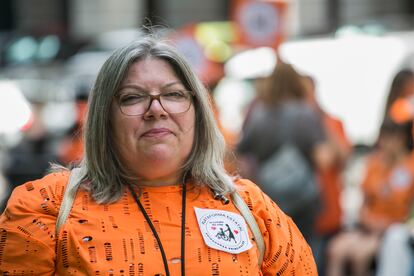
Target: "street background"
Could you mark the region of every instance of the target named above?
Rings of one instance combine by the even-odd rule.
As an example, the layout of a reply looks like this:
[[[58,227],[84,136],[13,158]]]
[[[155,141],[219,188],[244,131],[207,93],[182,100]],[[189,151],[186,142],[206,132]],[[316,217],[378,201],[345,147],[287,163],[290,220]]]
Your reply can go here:
[[[73,129],[79,119],[77,101],[87,93],[101,65],[114,49],[140,36],[143,24],[166,34],[187,57],[214,97],[223,129],[236,140],[241,130],[247,107],[256,94],[251,80],[269,74],[278,62],[273,49],[278,48],[279,57],[295,66],[300,73],[312,75],[316,82],[317,98],[322,108],[342,121],[354,150],[348,161],[343,177],[345,183],[341,197],[344,210],[343,225],[351,225],[357,221],[362,198],[359,188],[364,169],[364,158],[376,143],[387,95],[394,75],[403,68],[414,69],[414,0],[297,0],[287,1],[161,0],[1,0],[0,7],[0,200],[6,200],[9,193],[8,181],[1,172],[15,161],[14,176],[29,175],[34,176],[49,162],[60,162],[62,142]],[[29,136],[36,141],[36,149],[27,149],[33,156],[33,160],[21,147],[12,158],[9,152]],[[274,10],[260,4],[270,4]],[[245,3],[252,4],[246,9]]]

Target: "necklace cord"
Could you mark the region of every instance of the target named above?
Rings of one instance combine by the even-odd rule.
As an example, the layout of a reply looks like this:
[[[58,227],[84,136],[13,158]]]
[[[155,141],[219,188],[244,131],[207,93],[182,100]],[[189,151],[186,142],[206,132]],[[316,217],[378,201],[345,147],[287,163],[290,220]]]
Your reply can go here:
[[[170,276],[168,265],[168,263],[164,249],[158,234],[152,222],[144,208],[141,203],[136,193],[130,184],[128,187],[134,199],[149,225],[152,232],[154,236],[157,241],[162,257],[166,276]],[[181,276],[185,276],[185,233],[186,211],[186,196],[187,188],[185,180],[185,176],[183,180],[182,191],[182,207],[181,230]]]
[[[128,187],[132,194],[134,198],[134,199],[139,207],[146,220],[149,225],[152,232],[157,241],[162,257],[164,265],[166,276],[170,276],[166,255],[160,239],[156,230],[152,222],[137,196],[137,195],[131,186],[132,185],[128,185]]]
[[[181,275],[184,276],[185,274],[185,232],[186,212],[186,192],[187,188],[186,183],[184,178],[182,190],[182,211],[181,230]]]

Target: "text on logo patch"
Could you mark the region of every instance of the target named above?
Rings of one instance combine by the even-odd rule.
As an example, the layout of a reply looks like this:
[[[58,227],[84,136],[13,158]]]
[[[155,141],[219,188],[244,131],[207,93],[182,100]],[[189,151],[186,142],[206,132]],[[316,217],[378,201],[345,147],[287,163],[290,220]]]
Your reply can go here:
[[[209,247],[234,254],[240,253],[250,249],[252,246],[248,233],[247,226],[244,219],[241,215],[231,212],[221,210],[209,209],[203,209],[194,207],[201,233],[205,242]]]

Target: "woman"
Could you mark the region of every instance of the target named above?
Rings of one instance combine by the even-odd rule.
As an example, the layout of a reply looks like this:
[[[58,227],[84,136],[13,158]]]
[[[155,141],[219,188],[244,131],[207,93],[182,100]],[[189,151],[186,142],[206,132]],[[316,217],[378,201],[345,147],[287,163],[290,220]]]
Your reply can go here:
[[[258,97],[249,113],[237,148],[243,168],[248,168],[241,174],[257,180],[265,192],[269,194],[294,221],[298,226],[307,241],[312,245],[315,237],[313,227],[315,216],[318,211],[319,201],[316,182],[312,181],[313,185],[308,185],[316,169],[327,167],[330,161],[330,148],[326,146],[326,139],[322,123],[317,113],[313,111],[306,101],[306,92],[301,77],[292,65],[281,62],[277,64],[274,70],[268,79],[262,80],[261,90],[258,90]],[[301,189],[291,190],[283,187],[294,187],[289,183],[282,185],[276,185],[286,179],[295,179],[289,172],[280,176],[266,184],[264,173],[269,168],[273,169],[267,161],[273,159],[275,153],[285,151],[286,145],[298,150],[300,157],[304,160],[302,168],[296,167],[296,172],[306,170],[306,177]],[[286,196],[281,195],[280,190],[285,190]],[[309,186],[312,191],[303,189]],[[279,191],[277,186],[282,187]]]
[[[353,275],[369,275],[372,271],[373,262],[379,252],[384,233],[391,225],[405,221],[409,217],[414,199],[414,160],[412,156],[413,141],[411,132],[412,124],[397,124],[390,120],[385,120],[381,127],[376,149],[367,156],[365,174],[361,186],[363,197],[363,203],[360,210],[358,226],[353,229],[341,232],[334,236],[328,245],[327,275],[345,275],[345,270],[350,270]]]
[[[80,169],[84,172],[82,185],[76,196],[70,215],[55,238],[54,233],[57,215],[68,178],[68,172],[53,173],[40,180],[29,182],[15,190],[1,219],[2,244],[0,254],[0,271],[12,273],[96,275],[203,275],[268,275],[296,273],[300,275],[316,275],[315,265],[310,249],[292,221],[265,195],[253,184],[246,180],[234,180],[223,169],[224,142],[215,122],[206,91],[183,58],[171,47],[151,37],[146,37],[116,51],[102,67],[90,95],[88,116],[85,126],[85,156]],[[237,190],[249,205],[262,233],[266,247],[263,264],[259,267],[257,246],[234,204],[225,199]],[[233,232],[229,235],[226,223]]]
[[[326,257],[325,253],[327,242],[342,228],[342,219],[343,215],[340,201],[342,189],[344,186],[342,174],[343,174],[348,159],[351,154],[352,146],[346,135],[343,123],[337,118],[323,110],[318,101],[316,96],[316,84],[313,78],[309,76],[304,76],[302,80],[305,86],[307,102],[318,115],[322,122],[327,138],[327,146],[331,149],[333,160],[328,167],[316,171],[317,178],[320,185],[320,192],[322,204],[315,221],[315,230],[320,240],[319,247],[313,251],[318,268],[319,275],[324,275],[324,269]]]
[[[377,270],[376,275],[380,276],[391,275],[413,275],[414,261],[412,243],[413,213],[411,209],[409,218],[401,223],[395,223],[389,226],[384,232],[382,238],[380,247],[377,254]],[[412,124],[413,118],[414,72],[410,69],[402,69],[394,76],[386,103],[384,115],[384,119],[392,120],[397,123],[404,124]],[[412,128],[411,133],[411,140],[414,132]],[[414,156],[411,152],[411,160]]]

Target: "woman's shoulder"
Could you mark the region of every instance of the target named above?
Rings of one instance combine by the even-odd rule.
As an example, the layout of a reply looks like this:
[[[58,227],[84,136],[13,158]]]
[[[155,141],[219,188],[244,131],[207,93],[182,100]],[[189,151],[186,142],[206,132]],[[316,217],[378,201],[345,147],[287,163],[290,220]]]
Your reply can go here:
[[[248,179],[240,178],[235,178],[234,183],[238,191],[242,190],[248,190],[259,191],[260,189],[255,183]]]
[[[236,189],[236,190],[244,199],[253,200],[255,201],[261,198],[265,195],[259,186],[249,179],[237,178],[234,182]]]
[[[30,181],[27,182],[15,188],[14,193],[33,193],[33,191],[38,191],[46,189],[49,191],[64,190],[68,180],[69,175],[70,171],[61,170],[63,171],[49,173],[42,178]],[[42,194],[44,197],[45,195],[43,192]]]
[[[267,195],[262,191],[260,187],[249,179],[236,179],[234,183],[237,191],[242,197],[246,202],[250,209],[254,213],[261,213],[263,210],[275,212],[279,216],[286,216],[276,203]]]
[[[64,190],[68,177],[68,172],[55,172],[47,175],[41,179],[30,181],[15,188],[8,202],[6,209],[0,217],[0,230],[3,234],[3,243],[4,251],[2,256],[1,271],[17,271],[22,273],[30,271],[27,267],[29,262],[31,265],[30,270],[37,275],[52,275],[54,264],[56,239],[55,232],[56,219],[60,206]]]
[[[57,214],[61,203],[69,175],[69,171],[63,171],[51,173],[43,177],[43,178],[27,182],[15,188],[12,193],[7,203],[6,212],[12,213],[15,212],[32,212],[36,213],[38,212],[53,215]]]
[[[263,235],[265,243],[266,251],[264,260],[264,264],[266,271],[270,275],[276,275],[282,266],[288,272],[296,272],[301,275],[316,275],[316,268],[310,248],[292,219],[283,212],[274,201],[269,198],[266,194],[261,191],[260,187],[251,181],[246,179],[237,179],[235,182],[236,189],[243,198],[254,216]],[[280,252],[287,252],[290,262],[286,264],[285,259],[280,257]]]

